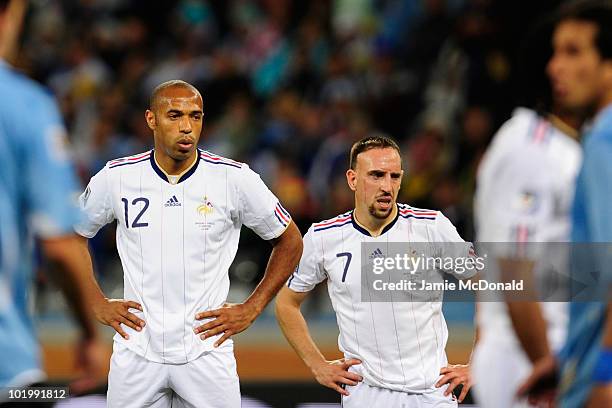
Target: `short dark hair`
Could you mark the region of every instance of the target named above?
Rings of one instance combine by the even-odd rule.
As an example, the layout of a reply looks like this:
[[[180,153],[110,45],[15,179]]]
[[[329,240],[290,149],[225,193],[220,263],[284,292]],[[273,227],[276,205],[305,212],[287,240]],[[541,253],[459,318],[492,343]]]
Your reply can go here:
[[[170,80],[165,82],[164,82],[155,87],[151,94],[149,101],[149,109],[154,110],[158,101],[159,95],[165,90],[171,88],[177,87],[181,87],[192,90],[193,92],[202,97],[200,93],[196,87],[189,83],[185,81],[181,80]]]
[[[560,7],[557,18],[557,25],[563,21],[574,20],[589,22],[595,24],[597,28],[596,38],[594,40],[595,45],[602,59],[612,59],[612,0],[576,0],[563,5]]]
[[[350,151],[349,168],[354,170],[356,166],[357,157],[359,154],[369,150],[378,148],[381,149],[388,148],[392,148],[396,150],[401,157],[400,149],[396,142],[392,139],[386,136],[381,135],[372,136],[366,137],[354,143]]]
[[[0,0],[0,12],[4,11],[8,5],[8,4],[10,0]]]

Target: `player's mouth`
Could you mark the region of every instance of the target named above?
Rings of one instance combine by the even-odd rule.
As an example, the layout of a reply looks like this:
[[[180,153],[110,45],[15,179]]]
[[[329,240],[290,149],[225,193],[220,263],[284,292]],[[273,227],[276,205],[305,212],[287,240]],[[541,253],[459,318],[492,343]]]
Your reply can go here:
[[[386,210],[390,208],[391,208],[393,199],[389,196],[384,196],[376,199],[376,202],[381,209]]]
[[[189,151],[193,148],[194,144],[194,142],[187,140],[182,140],[176,143],[179,147],[179,150],[184,151]]]

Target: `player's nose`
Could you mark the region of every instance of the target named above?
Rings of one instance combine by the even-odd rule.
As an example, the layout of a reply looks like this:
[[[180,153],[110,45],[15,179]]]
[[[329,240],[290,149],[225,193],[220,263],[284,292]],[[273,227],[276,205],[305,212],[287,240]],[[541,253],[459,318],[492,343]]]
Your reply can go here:
[[[191,123],[189,119],[190,118],[184,117],[183,116],[179,122],[179,131],[183,133],[191,133],[192,129]]]
[[[390,175],[387,175],[381,179],[380,189],[386,193],[390,193],[392,189],[392,181]]]

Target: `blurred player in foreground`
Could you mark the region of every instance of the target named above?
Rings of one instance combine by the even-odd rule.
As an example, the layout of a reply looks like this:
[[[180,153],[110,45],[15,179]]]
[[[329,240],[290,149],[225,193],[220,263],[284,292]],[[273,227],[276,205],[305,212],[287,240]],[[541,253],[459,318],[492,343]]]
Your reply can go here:
[[[517,108],[510,119],[497,132],[479,167],[475,205],[477,240],[493,251],[500,250],[506,254],[497,260],[496,269],[504,280],[521,279],[527,282],[541,281],[552,268],[559,274],[564,266],[563,259],[527,259],[527,246],[539,247],[548,242],[570,242],[571,207],[582,154],[577,131],[581,123],[581,116],[550,100],[551,89],[544,70],[550,56],[550,24],[541,23],[528,37],[523,52],[524,70],[522,100],[533,109]],[[532,291],[529,299],[481,299],[477,307],[477,325],[479,334],[472,361],[475,400],[479,406],[500,408],[528,406],[527,400],[516,397],[517,389],[530,373],[533,365],[559,351],[565,342],[568,316],[568,307],[566,302],[537,302],[538,294]],[[491,242],[505,242],[509,244],[487,245]],[[511,258],[508,251],[520,257]]]
[[[362,260],[362,243],[380,243],[383,249],[391,242],[408,243],[455,242],[466,250],[459,256],[468,257],[471,252],[449,220],[438,211],[419,209],[396,203],[403,173],[399,148],[390,138],[377,136],[363,139],[354,144],[350,153],[350,167],[346,174],[349,187],[355,192],[355,209],[330,220],[313,224],[304,237],[304,252],[298,268],[277,297],[276,312],[281,327],[287,339],[320,383],[339,392],[344,407],[420,407],[425,406],[448,407],[458,406],[451,390],[462,383],[463,387],[459,400],[463,400],[471,385],[468,365],[448,365],[445,350],[448,335],[441,302],[420,301],[364,302],[361,298]],[[299,307],[314,287],[325,279],[340,328],[339,346],[345,357],[338,361],[326,361],[311,337]],[[469,278],[470,274],[455,274],[460,278]]]
[[[562,8],[553,35],[553,55],[548,66],[548,71],[556,98],[566,106],[595,115],[592,124],[585,132],[583,164],[578,177],[572,217],[572,241],[579,243],[612,243],[612,213],[610,209],[612,198],[612,4],[608,1],[582,1],[568,4]],[[570,316],[567,341],[557,358],[551,357],[542,361],[535,366],[532,374],[519,392],[531,394],[532,398],[550,402],[553,394],[537,390],[537,385],[555,373],[560,365],[561,375],[558,399],[560,407],[612,407],[612,322],[611,303],[597,302],[593,298],[591,302],[571,302],[570,307]],[[599,251],[594,254],[589,270],[600,271],[600,278],[596,284],[606,290],[610,290],[612,261],[609,253],[603,254]]]
[[[97,339],[93,315],[85,299],[93,287],[88,279],[86,262],[78,256],[78,242],[72,228],[78,219],[78,209],[73,201],[76,197],[77,183],[68,154],[65,130],[56,103],[49,94],[38,85],[13,69],[1,58],[7,58],[15,51],[18,34],[25,12],[26,2],[21,0],[0,0],[0,132],[0,381],[0,387],[29,385],[44,380],[37,341],[29,314],[29,290],[32,278],[32,238],[36,237],[47,260],[59,269],[55,274],[82,331],[77,350],[78,360],[92,379],[103,369],[103,349]]]
[[[208,407],[240,407],[240,393],[231,336],[248,328],[281,287],[297,264],[302,250],[301,235],[288,213],[256,174],[247,165],[197,149],[203,122],[203,100],[197,89],[186,82],[176,80],[161,84],[153,92],[145,118],[154,138],[155,150],[108,162],[91,180],[79,201],[88,218],[76,229],[83,237],[92,238],[103,225],[117,219],[117,246],[124,272],[124,300],[105,299],[100,290],[94,302],[97,318],[116,329],[108,389],[108,406],[113,407],[171,406]],[[248,226],[263,239],[272,242],[273,248],[263,280],[243,304],[225,305],[229,289],[228,270],[236,253],[242,224]],[[88,259],[87,241],[83,238],[81,254]]]

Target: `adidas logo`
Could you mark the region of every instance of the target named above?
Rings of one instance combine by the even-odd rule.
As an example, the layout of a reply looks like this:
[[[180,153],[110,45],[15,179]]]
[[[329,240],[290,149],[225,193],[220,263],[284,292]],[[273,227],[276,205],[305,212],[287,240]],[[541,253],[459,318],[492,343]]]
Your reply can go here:
[[[173,195],[165,204],[165,207],[180,206],[181,206],[181,204],[176,197],[176,196]]]
[[[379,258],[384,257],[384,256],[380,248],[377,248],[369,257],[369,259]]]

